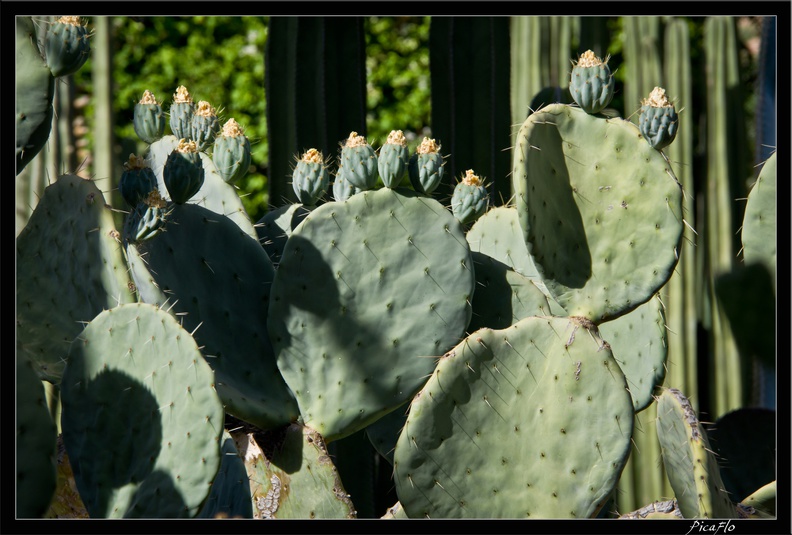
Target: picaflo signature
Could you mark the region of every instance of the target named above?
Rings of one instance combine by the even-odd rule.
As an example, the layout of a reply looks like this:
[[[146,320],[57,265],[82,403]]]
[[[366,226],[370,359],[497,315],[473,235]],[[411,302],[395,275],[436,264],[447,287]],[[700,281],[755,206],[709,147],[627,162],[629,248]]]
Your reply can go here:
[[[729,520],[714,522],[710,522],[695,520],[686,535],[694,532],[697,533],[706,533],[714,535],[721,533],[730,533],[737,527]]]

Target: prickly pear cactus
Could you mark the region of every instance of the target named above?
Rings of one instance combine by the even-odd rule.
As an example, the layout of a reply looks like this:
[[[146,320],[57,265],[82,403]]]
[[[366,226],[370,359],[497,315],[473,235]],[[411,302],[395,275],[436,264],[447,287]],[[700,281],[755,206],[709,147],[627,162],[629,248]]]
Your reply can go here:
[[[451,208],[455,217],[464,225],[474,222],[486,212],[489,202],[489,195],[483,180],[471,170],[467,170],[465,176],[457,184],[452,195],[451,204]]]
[[[377,180],[377,171],[378,167],[376,151],[367,142],[365,137],[357,134],[357,132],[351,132],[341,151],[340,165],[344,167],[346,180],[353,186],[362,190],[370,190],[375,188]]]
[[[257,519],[335,519],[356,518],[356,512],[330,456],[322,436],[308,427],[292,424],[280,432],[268,434],[272,444],[259,444],[252,435],[241,432],[232,433],[238,449],[243,457],[250,482],[251,499],[253,503],[253,517]]]
[[[18,175],[25,167],[40,151],[48,139],[51,131],[53,114],[52,105],[55,87],[55,79],[41,54],[38,46],[36,29],[31,17],[16,17],[16,94],[15,107],[16,129],[16,174]]]
[[[391,188],[395,188],[399,186],[406,173],[409,160],[409,152],[407,146],[406,139],[401,130],[390,131],[386,142],[380,149],[378,159],[378,171],[385,187]]]
[[[195,106],[192,97],[186,87],[182,85],[178,87],[173,96],[173,100],[170,109],[169,125],[174,136],[178,139],[190,139],[192,134],[192,120],[195,110]]]
[[[66,76],[77,72],[86,62],[90,54],[89,33],[86,24],[78,16],[61,16],[55,23],[51,24],[47,32],[44,45],[46,59],[53,76],[58,77]]]
[[[215,390],[215,377],[195,342],[173,316],[149,304],[134,303],[119,306],[102,312],[89,323],[71,346],[61,387],[63,437],[79,492],[92,518],[164,518],[196,516],[208,496],[220,465],[224,415],[223,406]]]
[[[292,175],[292,183],[293,189],[300,203],[309,207],[315,206],[317,203],[325,194],[329,185],[329,174],[328,167],[325,162],[322,153],[316,149],[312,148],[305,152],[300,159],[298,159]]]
[[[625,314],[651,298],[669,279],[677,262],[683,227],[682,190],[667,160],[646,142],[635,125],[619,118],[604,119],[568,105],[554,104],[528,116],[517,136],[512,177],[519,223],[533,261],[549,292],[570,315],[586,317],[598,324]]]
[[[57,430],[50,414],[43,385],[30,361],[17,351],[16,363],[16,518],[40,518],[47,510],[56,488],[56,452]]]
[[[228,218],[197,205],[185,204],[171,206],[163,231],[153,238],[137,243],[125,243],[130,270],[142,301],[160,306],[175,315],[200,344],[217,378],[216,387],[228,413],[264,429],[287,424],[298,417],[297,403],[279,373],[267,330],[267,310],[274,273],[272,264],[257,240],[245,234]]]
[[[615,358],[627,379],[628,387],[636,413],[644,410],[653,402],[656,391],[663,383],[666,375],[668,350],[665,316],[662,303],[658,297],[654,297],[629,313],[611,321],[599,325],[600,334],[610,345]]]
[[[286,205],[270,211],[261,218],[255,225],[259,242],[276,268],[280,262],[285,245],[292,232],[311,211],[303,205],[296,203]]]
[[[503,329],[526,317],[537,315],[545,316],[551,314],[549,302],[543,292],[528,278],[518,273],[505,264],[480,252],[472,252],[477,285],[473,300],[473,313],[468,329],[469,333],[484,327],[495,329]]]
[[[215,138],[212,159],[221,177],[228,183],[232,183],[245,175],[249,171],[251,160],[251,149],[250,142],[243,132],[239,124],[232,117],[223,126],[222,130]]]
[[[633,422],[633,408],[624,377],[608,347],[587,320],[573,318],[529,317],[504,330],[477,330],[442,357],[429,380],[412,401],[409,414],[394,453],[394,478],[400,503],[410,518],[586,518],[594,516],[610,497],[629,454]]]
[[[163,137],[166,121],[162,107],[151,91],[145,90],[141,100],[135,105],[133,115],[133,123],[136,134],[141,140],[148,144],[152,144]]]
[[[718,461],[709,443],[706,432],[700,423],[688,399],[679,390],[671,388],[663,391],[657,399],[657,434],[660,441],[662,457],[666,473],[673,489],[681,511],[685,518],[737,518],[737,512],[734,504],[728,495],[721,479]]]
[[[441,146],[432,139],[425,137],[416,149],[416,153],[411,157],[408,163],[408,173],[411,183],[416,191],[429,195],[438,187],[442,180],[444,169],[444,163],[443,158],[440,152]]]
[[[72,175],[63,175],[46,188],[28,223],[17,238],[17,333],[17,351],[32,361],[40,377],[59,384],[71,342],[82,330],[82,322],[90,321],[103,310],[134,301],[134,293],[121,246],[120,233],[115,229],[112,210],[105,204],[102,193],[94,182]]]
[[[776,234],[777,223],[776,216],[776,165],[777,153],[774,152],[763,165],[762,169],[748,196],[742,228],[742,234],[743,252],[746,263],[763,262],[767,266],[774,278],[776,274],[776,259],[777,255]]]
[[[241,518],[248,519],[253,518],[251,491],[244,460],[239,454],[234,439],[228,431],[223,430],[221,464],[216,477],[212,483],[211,491],[197,518]]]
[[[411,191],[383,188],[357,194],[342,202],[327,203],[313,210],[289,236],[273,283],[268,323],[280,370],[296,397],[305,424],[319,432],[328,442],[352,434],[404,403],[417,391],[434,366],[435,358],[454,345],[464,334],[471,317],[470,303],[475,285],[470,251],[460,225],[439,202]]]
[[[639,128],[642,134],[649,144],[656,149],[660,150],[671,144],[675,138],[678,129],[679,119],[674,104],[669,101],[663,88],[655,87],[647,99],[643,99],[639,117]]]
[[[163,178],[168,192],[172,201],[177,204],[184,204],[199,191],[204,181],[204,169],[198,152],[198,148],[195,142],[182,139],[177,147],[167,158],[163,171]]]
[[[598,113],[606,107],[612,99],[615,89],[615,82],[607,64],[608,58],[603,61],[595,55],[593,51],[588,50],[583,53],[575,64],[571,74],[569,90],[576,103],[587,113],[592,114]]]

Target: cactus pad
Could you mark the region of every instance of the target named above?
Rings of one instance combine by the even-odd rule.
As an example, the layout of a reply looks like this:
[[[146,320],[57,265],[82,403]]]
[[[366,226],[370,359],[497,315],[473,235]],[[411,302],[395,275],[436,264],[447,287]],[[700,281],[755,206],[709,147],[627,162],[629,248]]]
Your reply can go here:
[[[274,269],[267,255],[257,241],[244,233],[229,219],[197,205],[187,204],[173,206],[164,230],[154,238],[137,244],[129,243],[127,247],[130,268],[142,301],[160,306],[178,316],[187,330],[193,332],[217,377],[217,390],[230,414],[265,429],[289,423],[298,417],[296,402],[279,373],[267,331],[267,310]]]
[[[91,518],[163,518],[195,516],[206,499],[220,464],[220,441],[223,431],[224,410],[214,387],[214,375],[202,356],[196,343],[171,315],[150,305],[135,302],[102,312],[85,328],[72,345],[61,388],[63,437],[79,491]]]
[[[625,314],[648,300],[670,277],[677,262],[683,227],[682,190],[664,156],[646,143],[635,125],[618,118],[604,119],[567,105],[554,104],[530,115],[517,134],[512,177],[519,220],[530,254],[549,292],[570,315],[586,317],[597,323]]]
[[[104,202],[103,194],[93,182],[74,175],[63,175],[46,189],[28,223],[17,238],[17,350],[31,360],[41,377],[57,384],[60,380],[71,341],[81,332],[84,322],[90,321],[103,310],[135,300],[121,245],[120,234],[114,227],[112,211]]]
[[[298,399],[304,422],[330,441],[352,434],[410,399],[434,367],[434,359],[456,343],[463,336],[471,315],[470,302],[475,287],[470,252],[459,222],[438,202],[412,191],[384,189],[359,193],[342,203],[327,203],[315,209],[292,233],[286,245],[274,281],[269,314],[270,335],[276,350],[279,368]]]
[[[737,518],[737,512],[723,485],[718,460],[712,450],[706,432],[700,423],[689,401],[678,389],[667,389],[662,392],[657,400],[657,434],[660,441],[662,457],[666,473],[676,496],[681,511],[685,518]]]
[[[629,455],[633,423],[633,411],[625,380],[607,345],[601,340],[590,322],[573,318],[529,317],[504,330],[479,329],[450,351],[440,361],[430,379],[413,400],[407,420],[396,446],[394,469],[396,488],[400,503],[410,518],[586,518],[594,516],[609,498]]]

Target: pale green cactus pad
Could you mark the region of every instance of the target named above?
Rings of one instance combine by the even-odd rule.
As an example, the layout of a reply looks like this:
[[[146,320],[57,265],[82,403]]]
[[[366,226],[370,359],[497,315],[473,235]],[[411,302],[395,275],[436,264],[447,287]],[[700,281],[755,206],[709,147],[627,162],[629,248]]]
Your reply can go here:
[[[208,496],[220,465],[224,410],[214,387],[214,374],[202,356],[195,341],[170,314],[144,302],[119,306],[101,313],[88,324],[72,345],[61,387],[63,436],[78,490],[91,518],[168,518],[196,516]]]
[[[79,334],[85,324],[105,309],[135,300],[124,257],[119,232],[115,229],[112,211],[105,203],[102,193],[93,182],[74,175],[63,175],[46,189],[28,223],[17,238],[17,350],[32,362],[39,376],[56,384],[60,381],[71,341]]]
[[[356,517],[354,506],[344,488],[321,435],[308,427],[292,424],[279,433],[270,434],[266,437],[270,443],[259,443],[252,435],[241,432],[232,433],[238,450],[243,457],[249,480],[254,519],[343,519]]]
[[[767,266],[775,279],[777,250],[776,237],[777,232],[776,209],[777,200],[776,195],[776,160],[777,153],[773,153],[764,164],[757,180],[750,191],[746,206],[742,229],[743,252],[746,263],[761,262]]]
[[[685,518],[737,518],[737,510],[725,489],[720,473],[718,461],[711,447],[705,431],[701,425],[689,401],[678,389],[667,389],[662,392],[657,400],[657,434],[660,441],[663,462],[670,484],[673,489],[681,511]]]
[[[586,317],[598,324],[626,313],[650,299],[669,279],[677,262],[683,227],[682,189],[665,157],[648,144],[635,125],[619,118],[605,119],[568,105],[552,104],[530,115],[523,124],[516,138],[512,177],[520,226],[534,263],[550,293],[570,315]]]
[[[297,398],[305,424],[317,430],[329,442],[354,433],[410,399],[431,372],[437,358],[463,338],[472,313],[470,305],[475,285],[471,254],[459,222],[436,200],[411,191],[384,188],[355,194],[344,202],[330,202],[316,208],[294,229],[287,242],[272,287],[268,324],[280,371]]]
[[[400,503],[410,518],[586,518],[594,516],[610,497],[629,455],[633,425],[633,407],[624,376],[609,349],[588,320],[569,318],[529,317],[504,330],[480,329],[451,350],[440,361],[428,382],[412,401],[407,421],[396,445],[394,469],[396,488]]]

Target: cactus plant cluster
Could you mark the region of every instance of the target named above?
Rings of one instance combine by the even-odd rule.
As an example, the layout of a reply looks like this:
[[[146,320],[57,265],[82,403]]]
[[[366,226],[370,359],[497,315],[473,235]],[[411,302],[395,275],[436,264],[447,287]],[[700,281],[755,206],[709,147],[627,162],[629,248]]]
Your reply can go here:
[[[683,227],[682,190],[657,138],[670,142],[677,119],[646,117],[647,128],[598,114],[612,84],[603,64],[584,56],[575,68],[598,68],[581,83],[577,105],[551,104],[528,116],[517,134],[511,173],[515,204],[491,208],[485,180],[471,169],[455,184],[450,207],[431,196],[444,177],[440,145],[427,137],[410,156],[401,132],[394,130],[378,152],[355,131],[341,144],[335,174],[320,151],[308,148],[293,167],[292,184],[300,201],[253,225],[230,182],[244,174],[250,146],[232,118],[220,132],[215,109],[203,101],[195,107],[185,86],[178,87],[169,113],[172,135],[164,135],[161,106],[148,91],[135,110],[136,133],[150,146],[144,156],[131,155],[118,185],[129,209],[120,233],[91,181],[64,175],[49,187],[16,245],[20,268],[17,294],[20,383],[39,385],[31,370],[60,388],[63,439],[79,493],[91,517],[351,518],[357,496],[348,494],[327,447],[362,431],[388,456],[399,501],[390,511],[395,518],[589,518],[598,515],[611,497],[630,455],[635,415],[657,401],[659,436],[683,517],[754,515],[758,507],[738,504],[723,493],[703,430],[680,393],[661,390],[666,362],[663,310],[655,296],[676,266]],[[52,495],[55,434],[36,388],[21,403],[38,427],[18,431],[18,442],[31,445],[18,474],[19,490],[30,488],[32,476],[41,480],[41,501]],[[43,503],[28,501],[24,514],[40,516]],[[767,489],[750,502],[768,504]],[[333,200],[324,198],[334,174]],[[30,469],[36,461],[47,468],[38,473]]]

